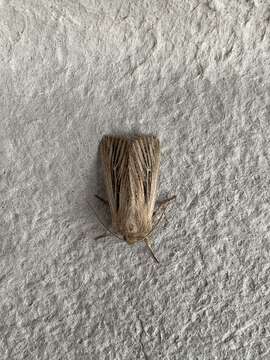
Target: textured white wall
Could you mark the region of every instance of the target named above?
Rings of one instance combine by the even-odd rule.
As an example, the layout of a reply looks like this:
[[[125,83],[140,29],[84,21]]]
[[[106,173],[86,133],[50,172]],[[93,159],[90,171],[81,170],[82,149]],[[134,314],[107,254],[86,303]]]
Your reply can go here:
[[[270,359],[270,274],[269,247],[270,217],[270,146],[270,6],[269,1],[245,0],[92,1],[88,0],[0,0],[0,7],[0,242],[0,356],[1,360],[43,359],[50,360],[131,360],[135,359],[162,360],[247,360]],[[104,231],[91,212],[87,203],[96,192],[104,196],[97,146],[103,134],[136,131],[158,134],[162,144],[160,196],[177,194],[177,201],[168,212],[168,222],[164,222],[154,234],[156,252],[161,261],[160,266],[154,263],[143,245],[129,246],[117,239],[93,240]],[[95,201],[100,214],[109,225],[109,212]]]

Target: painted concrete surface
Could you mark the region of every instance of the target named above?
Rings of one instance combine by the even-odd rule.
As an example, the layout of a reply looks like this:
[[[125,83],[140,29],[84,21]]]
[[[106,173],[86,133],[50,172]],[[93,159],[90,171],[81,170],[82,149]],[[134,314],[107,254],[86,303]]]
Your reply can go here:
[[[270,260],[270,192],[270,146],[270,5],[268,1],[221,0],[205,1],[196,0],[142,1],[0,0],[0,251],[0,360],[44,359],[49,360],[137,360],[247,360],[270,359]],[[117,238],[93,240],[104,231],[88,206],[94,206],[105,223],[110,224],[109,211],[94,198],[95,193],[104,196],[98,144],[103,134],[153,133],[160,137],[162,148],[159,198],[177,194],[177,200],[167,211],[167,217],[153,233],[155,251],[161,263],[157,266],[142,243],[131,247]]]

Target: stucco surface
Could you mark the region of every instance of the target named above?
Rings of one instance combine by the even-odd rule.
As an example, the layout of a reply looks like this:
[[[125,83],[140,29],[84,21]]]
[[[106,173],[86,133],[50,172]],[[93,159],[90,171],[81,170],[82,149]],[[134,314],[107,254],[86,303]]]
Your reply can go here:
[[[270,359],[270,195],[269,191],[270,179],[270,5],[268,1],[250,0],[195,0],[142,1],[0,0],[0,9],[0,319],[0,360],[83,360],[247,360]],[[93,240],[104,231],[88,206],[90,202],[108,226],[110,222],[108,210],[93,197],[94,193],[104,196],[98,144],[103,134],[150,132],[159,136],[162,148],[159,194],[161,198],[177,193],[177,200],[168,210],[167,217],[153,233],[155,251],[161,263],[155,264],[143,244],[130,246],[116,238]]]

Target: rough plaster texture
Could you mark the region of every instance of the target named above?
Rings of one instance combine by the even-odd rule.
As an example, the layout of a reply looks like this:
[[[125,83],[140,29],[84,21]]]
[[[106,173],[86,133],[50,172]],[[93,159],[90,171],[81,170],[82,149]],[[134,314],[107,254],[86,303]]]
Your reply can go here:
[[[168,1],[0,0],[0,116],[1,205],[0,316],[0,359],[92,360],[186,360],[247,360],[270,359],[270,238],[269,149],[270,127],[270,3],[258,0]],[[104,133],[131,133],[138,131],[157,134],[162,142],[160,197],[177,193],[177,201],[168,211],[167,218],[154,233],[155,249],[162,264],[155,264],[142,243],[131,247],[117,239],[93,240],[104,231],[90,210],[87,201],[92,202],[106,223],[110,222],[107,208],[92,199],[95,192],[103,195],[98,144]]]

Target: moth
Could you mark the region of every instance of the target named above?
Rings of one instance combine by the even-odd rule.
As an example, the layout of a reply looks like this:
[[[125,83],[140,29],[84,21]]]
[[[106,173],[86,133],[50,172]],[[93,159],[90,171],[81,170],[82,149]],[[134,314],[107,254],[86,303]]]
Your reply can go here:
[[[143,240],[156,261],[159,262],[154,253],[151,244],[150,236],[162,217],[155,221],[159,208],[166,208],[167,204],[175,198],[175,196],[156,203],[158,181],[160,166],[160,143],[157,137],[150,135],[137,135],[129,137],[121,136],[109,136],[107,135],[102,138],[100,145],[100,150],[106,190],[108,202],[96,195],[96,197],[109,205],[111,215],[113,232],[109,230],[109,234],[103,234],[97,238],[113,235],[119,237],[118,234],[129,244],[133,244]]]

